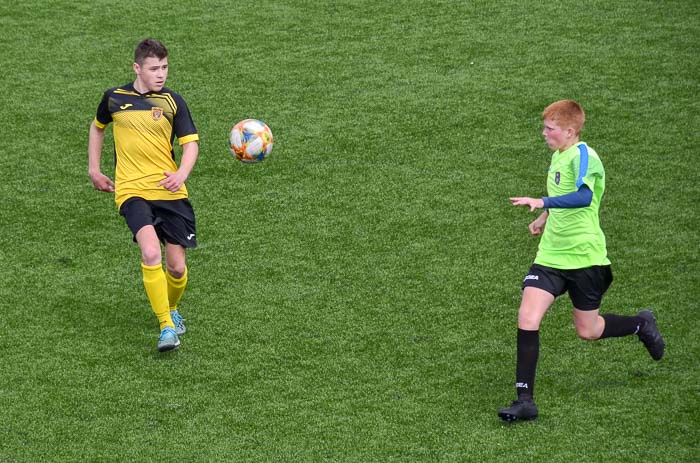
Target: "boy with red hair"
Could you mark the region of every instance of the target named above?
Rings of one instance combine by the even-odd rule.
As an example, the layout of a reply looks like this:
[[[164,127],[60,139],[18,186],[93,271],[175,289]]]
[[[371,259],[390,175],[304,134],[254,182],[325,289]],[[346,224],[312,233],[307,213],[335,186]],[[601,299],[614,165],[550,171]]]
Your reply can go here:
[[[542,114],[544,124],[543,135],[550,149],[554,150],[547,178],[548,196],[539,198],[525,197],[510,197],[512,205],[529,207],[530,211],[545,209],[529,226],[531,235],[542,235],[535,260],[523,282],[523,292],[518,314],[516,382],[517,399],[509,407],[500,409],[498,413],[503,421],[529,420],[538,417],[538,409],[534,402],[534,380],[539,351],[539,329],[542,318],[557,297],[567,292],[573,304],[574,323],[578,334],[583,340],[596,340],[612,337],[637,335],[655,361],[663,357],[665,344],[651,312],[643,309],[634,316],[599,314],[601,301],[613,278],[607,254],[605,237],[599,223],[598,211],[605,187],[605,172],[598,154],[579,138],[585,121],[585,113],[579,104],[571,100],[563,100],[550,104]]]

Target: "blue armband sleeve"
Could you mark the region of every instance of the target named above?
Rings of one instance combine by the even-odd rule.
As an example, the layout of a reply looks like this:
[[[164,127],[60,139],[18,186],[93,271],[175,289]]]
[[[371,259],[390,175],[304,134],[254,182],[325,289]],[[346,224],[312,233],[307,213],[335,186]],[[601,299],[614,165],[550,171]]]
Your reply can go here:
[[[544,209],[555,208],[577,208],[586,207],[591,204],[593,193],[587,185],[583,184],[577,191],[565,195],[553,197],[543,197],[544,205]]]

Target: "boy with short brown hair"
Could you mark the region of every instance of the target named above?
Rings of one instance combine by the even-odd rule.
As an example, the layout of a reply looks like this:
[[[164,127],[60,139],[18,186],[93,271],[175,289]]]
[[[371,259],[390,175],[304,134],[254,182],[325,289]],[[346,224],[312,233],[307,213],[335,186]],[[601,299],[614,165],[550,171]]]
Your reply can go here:
[[[94,187],[102,192],[114,192],[119,213],[124,217],[141,251],[143,283],[152,308],[160,323],[159,352],[174,349],[180,345],[179,335],[185,332],[183,319],[176,307],[185,289],[188,277],[185,254],[186,249],[197,247],[194,211],[189,201],[185,183],[198,157],[198,133],[184,99],[178,94],[164,86],[168,73],[168,50],[159,40],[145,38],[135,47],[133,67],[136,77],[134,81],[119,87],[111,88],[104,93],[89,131],[88,155],[89,175]],[[101,172],[100,164],[105,128],[109,123],[113,123],[116,168],[114,182]],[[182,149],[179,167],[175,161],[172,142],[176,137]],[[165,250],[165,272],[163,268],[161,243]]]

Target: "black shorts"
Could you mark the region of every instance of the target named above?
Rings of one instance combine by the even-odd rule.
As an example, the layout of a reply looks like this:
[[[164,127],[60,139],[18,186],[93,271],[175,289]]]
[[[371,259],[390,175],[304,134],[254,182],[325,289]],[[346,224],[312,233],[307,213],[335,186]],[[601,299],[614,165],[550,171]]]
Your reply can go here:
[[[595,310],[600,308],[602,297],[613,281],[613,277],[610,265],[589,267],[581,269],[567,270],[561,270],[537,264],[533,264],[523,281],[522,288],[531,287],[542,289],[557,297],[568,291],[571,300],[575,308],[581,310]]]
[[[138,197],[133,197],[126,200],[120,207],[120,215],[124,216],[128,225],[134,236],[136,242],[135,234],[144,226],[153,225],[159,239],[163,243],[177,244],[187,248],[193,248],[197,247],[195,217],[193,209],[188,199],[166,200],[157,200],[151,201]]]

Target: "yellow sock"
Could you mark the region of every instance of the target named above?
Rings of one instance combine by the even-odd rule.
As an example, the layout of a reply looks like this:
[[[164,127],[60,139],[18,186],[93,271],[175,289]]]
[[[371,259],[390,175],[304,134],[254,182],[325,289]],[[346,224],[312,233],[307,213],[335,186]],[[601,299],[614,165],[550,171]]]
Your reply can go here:
[[[185,290],[187,284],[188,278],[188,273],[186,266],[182,278],[176,278],[166,271],[165,274],[167,282],[169,306],[170,310],[176,310],[177,305],[183,294]]]
[[[165,273],[161,265],[149,266],[142,263],[143,280],[145,289],[153,310],[159,321],[161,330],[168,326],[174,328],[170,315],[168,300],[168,285],[166,280]]]

